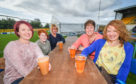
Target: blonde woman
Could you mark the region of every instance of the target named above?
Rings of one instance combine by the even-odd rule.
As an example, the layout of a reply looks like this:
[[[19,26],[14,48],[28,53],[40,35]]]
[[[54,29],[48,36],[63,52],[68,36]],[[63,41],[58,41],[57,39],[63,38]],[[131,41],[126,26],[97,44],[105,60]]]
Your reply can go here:
[[[62,35],[57,33],[58,31],[58,29],[56,25],[54,24],[52,24],[51,27],[51,34],[49,35],[49,39],[51,46],[51,50],[53,50],[55,48],[59,41],[63,41],[61,42],[65,43],[65,40]]]

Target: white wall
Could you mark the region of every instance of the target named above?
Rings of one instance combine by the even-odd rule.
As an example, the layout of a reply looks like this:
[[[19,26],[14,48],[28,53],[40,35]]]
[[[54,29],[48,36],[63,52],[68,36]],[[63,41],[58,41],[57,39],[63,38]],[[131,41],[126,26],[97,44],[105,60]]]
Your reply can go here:
[[[60,24],[59,28],[60,26],[60,31],[63,32],[71,32],[84,31],[84,25],[82,24]]]

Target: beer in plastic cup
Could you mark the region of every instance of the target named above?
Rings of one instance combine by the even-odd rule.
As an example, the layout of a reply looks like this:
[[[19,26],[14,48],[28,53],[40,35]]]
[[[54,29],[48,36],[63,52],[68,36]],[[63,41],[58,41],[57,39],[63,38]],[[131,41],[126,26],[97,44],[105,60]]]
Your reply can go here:
[[[49,57],[47,56],[43,57],[38,58],[38,64],[42,75],[46,75],[49,71]]]
[[[75,58],[76,50],[74,49],[70,49],[70,56],[71,58]]]
[[[78,73],[82,73],[84,70],[86,59],[86,57],[85,56],[77,55],[75,58],[75,62],[76,70]]]
[[[59,43],[59,49],[62,50],[63,48],[63,42],[61,40]]]

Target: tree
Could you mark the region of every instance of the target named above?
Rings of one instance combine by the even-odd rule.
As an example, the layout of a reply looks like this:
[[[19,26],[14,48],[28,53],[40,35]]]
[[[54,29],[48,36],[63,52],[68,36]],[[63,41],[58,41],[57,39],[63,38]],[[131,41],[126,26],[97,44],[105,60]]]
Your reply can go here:
[[[46,24],[45,24],[44,28],[49,28],[50,27],[48,23]]]
[[[31,24],[33,28],[42,28],[42,25],[39,19],[35,19],[29,23]]]
[[[16,21],[14,19],[8,18],[7,21],[7,28],[12,29],[13,29],[13,27]]]
[[[0,29],[13,29],[13,25],[14,25],[16,21],[14,19],[8,18],[6,19],[4,19],[0,20]]]

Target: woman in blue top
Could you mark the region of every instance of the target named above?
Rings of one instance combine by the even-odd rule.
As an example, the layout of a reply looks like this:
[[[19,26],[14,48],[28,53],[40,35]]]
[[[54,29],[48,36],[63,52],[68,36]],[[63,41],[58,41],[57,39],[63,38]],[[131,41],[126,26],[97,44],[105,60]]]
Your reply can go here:
[[[104,39],[102,39],[98,40],[88,47],[83,50],[81,54],[85,56],[87,56],[94,51],[96,52],[95,54],[94,63],[99,67],[97,68],[101,71],[100,69],[104,68],[110,77],[112,79],[110,79],[113,84],[115,83],[118,84],[125,84],[129,71],[131,63],[131,61],[133,53],[133,46],[128,42],[127,42],[129,38],[129,34],[124,23],[120,20],[112,20],[105,28],[103,33]]]
[[[58,31],[58,29],[56,25],[54,24],[52,24],[51,27],[51,34],[49,35],[49,39],[51,46],[51,50],[53,50],[56,46],[56,44],[57,46],[59,41],[63,41],[64,44],[65,42],[65,40],[62,35],[57,33]]]

